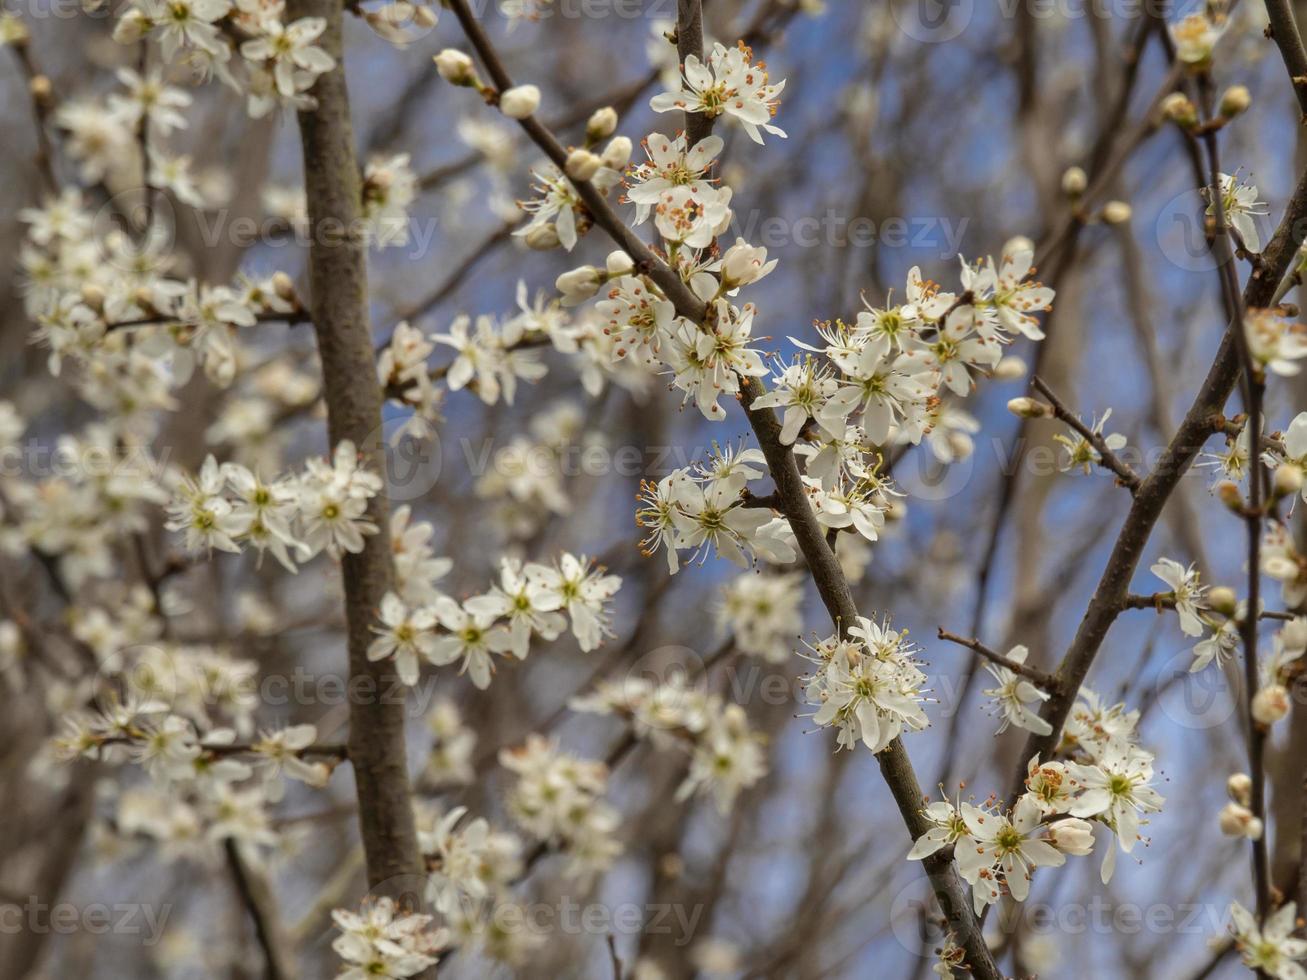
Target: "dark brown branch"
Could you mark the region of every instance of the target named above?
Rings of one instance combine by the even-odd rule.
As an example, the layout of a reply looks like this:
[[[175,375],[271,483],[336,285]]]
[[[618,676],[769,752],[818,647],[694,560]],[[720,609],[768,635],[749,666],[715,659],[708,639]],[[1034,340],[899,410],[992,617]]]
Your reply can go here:
[[[1155,467],[1141,483],[1086,612],[1057,671],[1058,686],[1040,714],[1054,729],[1049,736],[1032,735],[1027,742],[1010,796],[1015,799],[1024,784],[1026,760],[1037,754],[1047,757],[1113,622],[1119,613],[1151,533],[1169,497],[1191,465],[1207,438],[1221,428],[1213,420],[1223,419],[1224,406],[1241,374],[1232,330],[1227,330],[1209,371],[1179,427]],[[1265,268],[1253,272],[1243,292],[1244,306],[1265,306],[1272,298],[1307,230],[1307,173],[1303,173],[1278,229],[1263,253]]]
[[[368,516],[383,532],[369,537],[362,552],[342,558],[351,686],[348,749],[355,773],[361,830],[370,886],[384,894],[422,873],[411,802],[406,760],[404,701],[387,693],[402,689],[391,665],[366,658],[376,611],[394,578],[389,538],[389,502],[384,492],[370,500]],[[381,440],[382,391],[378,387],[368,315],[365,244],[357,234],[313,234],[309,254],[311,309],[322,362],[329,435],[332,445],[352,439],[362,455],[362,464],[374,472],[385,472]],[[309,221],[311,229],[359,229],[361,191],[342,56],[342,8],[339,0],[290,0],[289,17],[323,17],[327,25],[320,44],[337,60],[338,68],[320,76],[311,92],[318,102],[316,108],[299,114]]]
[[[276,906],[264,880],[247,868],[234,839],[228,838],[224,845],[225,856],[238,897],[252,920],[257,941],[264,958],[265,968],[264,974],[267,980],[287,980],[295,974],[286,959],[290,947],[281,933],[276,916]]]
[[[758,378],[741,378],[739,397],[766,460],[778,495],[822,600],[836,628],[842,632],[856,621],[858,613],[842,568],[812,510],[792,450],[780,441],[781,423],[771,409],[752,410],[752,403],[766,391]],[[671,268],[655,255],[614,212],[605,198],[587,181],[572,182],[595,222],[631,257],[637,269],[654,281],[681,316],[702,325],[709,311]],[[964,948],[974,976],[983,980],[1001,980],[1002,976],[989,951],[973,911],[969,895],[947,852],[938,852],[922,861],[949,929]],[[931,827],[923,811],[924,794],[901,740],[896,738],[876,759],[913,840]],[[466,0],[450,0],[450,5],[496,87],[501,91],[514,87],[511,78]],[[548,129],[532,116],[519,121],[524,130],[560,170],[565,170],[567,152]]]
[[[1269,23],[1267,32],[1278,48],[1290,77],[1295,96],[1305,118],[1307,116],[1307,52],[1295,18],[1290,0],[1265,0],[1265,7]]]

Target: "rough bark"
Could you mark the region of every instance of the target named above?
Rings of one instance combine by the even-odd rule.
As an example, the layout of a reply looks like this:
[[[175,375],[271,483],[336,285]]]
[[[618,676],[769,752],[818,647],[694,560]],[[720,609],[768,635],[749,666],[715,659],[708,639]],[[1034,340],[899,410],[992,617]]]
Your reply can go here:
[[[376,379],[372,337],[368,319],[365,247],[359,236],[360,183],[343,66],[320,76],[312,92],[319,105],[299,115],[309,220],[312,232],[309,260],[311,310],[321,358],[330,444],[352,439],[362,453],[361,465],[384,474],[381,432],[382,395]],[[393,578],[393,563],[387,532],[389,505],[384,491],[370,502],[369,517],[383,532],[368,538],[363,552],[342,559],[349,652],[350,726],[347,751],[355,774],[361,832],[369,882],[375,891],[403,890],[421,870],[409,789],[404,736],[404,704],[393,692],[402,691],[388,662],[369,663],[366,654],[377,609]],[[291,0],[288,17],[322,16],[327,25],[320,44],[341,62],[342,8],[340,0]]]

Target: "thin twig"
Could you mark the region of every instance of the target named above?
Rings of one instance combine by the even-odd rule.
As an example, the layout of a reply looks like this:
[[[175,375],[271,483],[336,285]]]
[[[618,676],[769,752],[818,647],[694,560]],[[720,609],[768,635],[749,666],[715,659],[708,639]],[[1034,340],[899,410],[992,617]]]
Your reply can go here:
[[[942,627],[938,627],[938,635],[940,639],[957,644],[971,650],[983,658],[999,666],[1026,677],[1042,687],[1047,688],[1056,682],[1053,676],[1028,664],[1016,661],[988,647],[977,639],[964,637],[947,631]]]
[[[1098,455],[1100,464],[1117,476],[1120,483],[1128,488],[1132,494],[1137,492],[1141,482],[1139,475],[1108,446],[1102,434],[1093,430],[1088,426],[1060,400],[1048,385],[1037,375],[1032,377],[1032,384],[1048,401],[1058,419],[1071,427],[1094,448]]]

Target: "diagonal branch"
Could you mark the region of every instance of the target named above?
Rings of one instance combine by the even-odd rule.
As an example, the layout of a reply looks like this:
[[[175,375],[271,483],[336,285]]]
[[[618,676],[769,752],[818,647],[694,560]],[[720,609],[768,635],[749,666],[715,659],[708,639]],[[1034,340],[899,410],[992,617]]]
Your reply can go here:
[[[1105,439],[1101,433],[1090,428],[1060,400],[1043,379],[1036,375],[1032,379],[1032,384],[1049,402],[1056,418],[1068,425],[1092,446],[1099,456],[1100,464],[1116,475],[1121,484],[1125,486],[1133,493],[1137,493],[1141,482],[1139,475],[1108,446]]]
[[[940,639],[957,644],[971,650],[984,659],[990,662],[1027,678],[1044,688],[1050,687],[1056,681],[1051,675],[1029,664],[1019,662],[990,648],[975,638],[967,638],[950,632],[940,627],[937,634]]]
[[[810,506],[793,452],[780,440],[781,424],[771,408],[753,409],[753,403],[766,392],[758,378],[741,378],[739,397],[766,460],[783,511],[810,570],[818,593],[838,631],[844,632],[859,616],[841,566]],[[649,277],[662,291],[680,315],[702,325],[709,311],[673,270],[656,255],[615,213],[606,199],[587,181],[572,182],[595,222],[630,256],[638,270]],[[948,853],[940,851],[922,861],[948,927],[965,950],[972,974],[982,980],[1001,980],[1002,975],[986,945],[968,895]],[[915,770],[900,739],[896,739],[876,757],[902,817],[914,840],[931,827],[923,812],[923,796]],[[502,92],[513,87],[512,78],[465,0],[448,0],[451,7],[496,87]],[[560,170],[566,170],[567,151],[544,125],[532,116],[518,121],[524,130]]]

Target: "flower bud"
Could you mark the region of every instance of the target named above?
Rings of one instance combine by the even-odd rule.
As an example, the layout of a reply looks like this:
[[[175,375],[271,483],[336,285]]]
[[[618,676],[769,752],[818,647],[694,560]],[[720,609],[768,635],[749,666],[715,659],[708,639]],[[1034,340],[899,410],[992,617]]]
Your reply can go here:
[[[106,297],[105,292],[100,286],[89,282],[82,285],[80,292],[82,302],[97,313],[102,312]]]
[[[568,306],[575,305],[595,295],[602,281],[599,270],[588,264],[558,275],[555,286],[563,296],[563,305]]]
[[[1233,773],[1227,780],[1227,793],[1232,801],[1246,807],[1249,803],[1251,796],[1251,779],[1247,773]]]
[[[775,267],[777,261],[767,262],[767,252],[765,248],[751,246],[743,238],[737,238],[736,242],[723,254],[720,273],[723,286],[728,289],[753,283],[765,276]]]
[[[1265,726],[1272,725],[1285,717],[1290,709],[1289,693],[1283,685],[1276,683],[1271,683],[1260,689],[1254,696],[1252,702],[1252,715],[1256,722]]]
[[[1219,813],[1218,822],[1222,833],[1228,836],[1236,837],[1249,836],[1250,826],[1256,820],[1251,811],[1244,806],[1234,802],[1230,802],[1225,805]],[[1260,837],[1260,826],[1257,830]]]
[[[414,23],[419,27],[425,29],[429,29],[435,26],[437,22],[437,12],[433,9],[420,3],[415,9],[413,15]]]
[[[619,249],[610,252],[606,259],[605,267],[609,277],[614,277],[628,274],[634,270],[634,262],[626,252]]]
[[[1307,649],[1307,617],[1297,616],[1285,624],[1280,633],[1280,639],[1286,650],[1296,650]]]
[[[517,119],[524,119],[530,116],[538,109],[541,99],[540,90],[534,85],[527,84],[515,86],[501,93],[499,102],[501,111],[510,118]]]
[[[52,92],[52,85],[50,80],[45,74],[37,74],[32,77],[29,83],[29,91],[33,98],[39,102],[45,103],[50,99]]]
[[[1061,185],[1063,192],[1069,196],[1075,197],[1084,193],[1088,185],[1088,179],[1084,170],[1077,166],[1071,166],[1062,174]]]
[[[155,311],[154,296],[153,291],[147,287],[141,286],[136,289],[133,298],[133,303],[148,313]]]
[[[135,43],[143,39],[154,25],[139,8],[131,7],[119,18],[114,27],[112,37],[115,42],[125,45]]]
[[[1007,404],[1007,410],[1018,417],[1029,418],[1046,418],[1053,417],[1054,412],[1051,406],[1047,404],[1028,397],[1018,397],[1010,400]]]
[[[1223,586],[1216,586],[1209,590],[1206,597],[1208,606],[1215,611],[1227,617],[1233,617],[1237,609],[1237,596],[1233,589]]]
[[[1222,117],[1232,118],[1246,111],[1250,107],[1251,97],[1248,87],[1242,85],[1233,85],[1223,93],[1219,105],[1219,112]]]
[[[1277,498],[1292,495],[1298,493],[1303,489],[1304,477],[1301,467],[1293,463],[1281,463],[1275,470],[1273,476],[1273,492]]]
[[[1198,121],[1197,111],[1192,101],[1185,94],[1175,91],[1162,100],[1161,107],[1164,116],[1184,128],[1190,128],[1196,126]]]
[[[547,251],[558,247],[560,243],[554,224],[543,224],[532,227],[524,236],[524,240],[529,248],[539,251]]]
[[[1026,376],[1027,370],[1026,362],[1021,357],[1014,355],[1009,355],[1000,359],[993,369],[993,378],[1005,381],[1018,380]]]
[[[434,56],[434,62],[441,77],[452,84],[460,86],[471,87],[477,86],[479,82],[472,59],[466,54],[453,48],[446,48]]]
[[[1129,222],[1133,213],[1130,203],[1118,200],[1108,201],[1102,209],[1102,220],[1108,224],[1115,225]]]
[[[279,270],[272,275],[271,282],[272,286],[277,296],[285,301],[298,303],[298,297],[296,293],[293,281],[287,273]]]
[[[1018,235],[1012,237],[1004,243],[1002,250],[1002,256],[1005,258],[1014,255],[1019,252],[1028,251],[1033,252],[1037,249],[1035,243],[1028,237],[1024,235]]]
[[[618,114],[612,106],[605,106],[592,113],[586,125],[586,139],[588,144],[593,144],[612,135],[616,128],[618,121]]]
[[[610,140],[602,155],[604,165],[619,171],[625,168],[630,159],[633,148],[631,140],[625,136],[618,136]]]
[[[565,170],[568,177],[576,181],[590,181],[604,163],[599,156],[585,149],[575,149],[569,155],[565,163]]]
[[[1224,480],[1217,484],[1214,490],[1217,499],[1229,509],[1236,513],[1242,513],[1244,502],[1238,485],[1232,481]]]
[[[1092,827],[1087,821],[1079,818],[1065,818],[1052,823],[1048,829],[1048,842],[1058,850],[1066,854],[1082,856],[1091,853],[1093,845]]]

